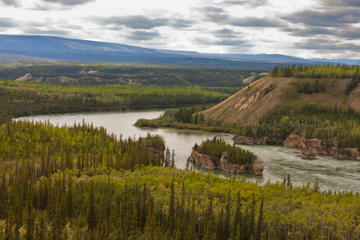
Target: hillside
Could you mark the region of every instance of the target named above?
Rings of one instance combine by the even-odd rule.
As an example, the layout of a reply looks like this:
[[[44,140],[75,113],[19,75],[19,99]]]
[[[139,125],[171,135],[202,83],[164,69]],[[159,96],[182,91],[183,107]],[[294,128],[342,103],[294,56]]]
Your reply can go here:
[[[133,109],[143,109],[166,108],[187,106],[201,103],[206,104],[212,104],[217,103],[226,98],[228,94],[211,91],[196,87],[189,87],[144,86],[108,85],[94,86],[62,85],[46,83],[41,83],[17,81],[8,81],[0,80],[0,115],[21,116],[33,114],[62,113],[89,111],[117,111]]]
[[[38,62],[36,63],[0,63],[0,79],[36,82],[41,82],[61,84],[98,85],[109,84],[134,85],[161,85],[184,86],[223,87],[241,87],[248,83],[250,78],[254,79],[259,78],[262,71],[248,69],[220,68],[184,67],[174,66],[127,63],[80,63],[58,62]],[[244,85],[243,80],[247,80]]]
[[[0,34],[0,61],[14,61],[53,60],[80,62],[115,62],[138,63],[161,64],[189,66],[216,67],[229,67],[259,69],[271,69],[275,66],[282,64],[288,65],[295,64],[315,64],[338,63],[357,64],[359,60],[341,59],[308,59],[276,54],[218,54],[202,53],[191,51],[171,50],[167,50],[139,47],[122,44],[75,39],[47,36],[21,35],[4,35]]]
[[[336,106],[350,106],[355,110],[360,111],[360,88],[359,86],[351,92],[349,96],[345,94],[346,89],[352,78],[336,79],[330,79],[322,80],[323,84],[326,85],[326,91],[322,92],[312,93],[311,94],[299,92],[299,84],[307,82],[311,84],[315,83],[316,79],[307,78],[301,79],[293,77],[286,78],[282,77],[275,78],[270,76],[267,76],[253,83],[219,104],[205,111],[204,115],[215,120],[221,120],[234,122],[244,124],[256,124],[263,115],[278,106],[287,104],[291,104],[295,106],[299,106],[312,103],[321,103],[331,107]]]

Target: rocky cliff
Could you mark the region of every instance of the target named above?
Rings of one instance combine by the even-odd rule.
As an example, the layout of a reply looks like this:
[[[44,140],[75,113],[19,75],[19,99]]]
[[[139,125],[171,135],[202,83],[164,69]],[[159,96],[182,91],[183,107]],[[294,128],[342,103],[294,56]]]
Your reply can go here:
[[[337,159],[346,160],[360,160],[360,153],[357,148],[350,148],[340,149],[334,144],[327,146],[322,146],[321,140],[317,139],[307,139],[300,135],[292,134],[287,137],[283,143],[285,147],[301,148],[302,152],[301,156],[304,158],[312,159],[315,154],[322,155],[327,155],[332,156]],[[303,153],[312,153],[308,155]]]
[[[335,144],[328,146],[323,146],[321,140],[315,138],[311,139],[307,139],[302,136],[294,134],[290,134],[283,142],[283,146],[293,148],[297,148],[302,149],[301,154],[298,155],[305,159],[314,159],[318,155],[326,155],[331,156],[337,159],[344,160],[360,160],[360,151],[356,148],[348,148],[342,149],[338,148]],[[267,137],[258,138],[241,136],[234,136],[234,143],[242,145],[267,145]]]
[[[247,174],[262,175],[263,169],[264,171],[264,166],[262,161],[260,158],[256,158],[252,164],[250,165],[231,164],[226,158],[227,154],[228,153],[224,152],[218,162],[218,164],[216,164],[212,161],[208,155],[199,153],[194,148],[188,160],[189,161],[193,163],[202,168],[210,170],[220,170],[228,173],[239,174]]]

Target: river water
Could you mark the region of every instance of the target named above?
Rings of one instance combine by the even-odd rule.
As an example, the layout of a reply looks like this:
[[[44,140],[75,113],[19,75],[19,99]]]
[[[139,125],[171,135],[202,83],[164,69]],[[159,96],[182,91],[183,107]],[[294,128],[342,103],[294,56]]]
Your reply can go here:
[[[262,177],[245,176],[246,180],[260,183],[282,181],[285,175],[291,174],[291,180],[294,185],[305,185],[310,181],[312,185],[316,181],[318,181],[322,190],[331,189],[335,191],[353,191],[360,192],[360,161],[340,160],[325,156],[318,156],[316,160],[306,160],[296,157],[298,150],[283,147],[273,146],[240,146],[251,151],[260,157],[264,161],[265,169]],[[148,132],[161,135],[165,140],[168,147],[175,150],[176,156],[176,167],[182,169],[186,167],[186,159],[190,155],[192,147],[196,143],[200,144],[204,140],[216,136],[220,136],[230,143],[232,143],[232,138],[230,135],[209,133],[197,131],[188,131],[168,129],[143,129],[132,126],[139,118],[152,119],[159,117],[164,111],[139,111],[137,112],[92,113],[67,114],[34,116],[19,118],[24,119],[43,122],[48,121],[54,125],[65,126],[72,126],[75,122],[79,123],[84,120],[88,123],[92,123],[96,126],[102,126],[106,128],[109,133],[113,133],[119,136],[135,138],[142,136],[146,136]],[[215,174],[226,176],[230,176],[217,171]],[[195,168],[197,170],[202,171],[201,169]]]

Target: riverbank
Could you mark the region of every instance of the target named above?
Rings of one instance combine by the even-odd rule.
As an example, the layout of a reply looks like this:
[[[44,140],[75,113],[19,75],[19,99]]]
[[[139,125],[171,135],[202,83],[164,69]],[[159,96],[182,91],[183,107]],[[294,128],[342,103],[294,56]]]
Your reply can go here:
[[[296,144],[291,143],[291,139],[293,135],[291,135],[281,144],[266,144],[266,137],[261,137],[257,138],[238,135],[236,134],[237,130],[229,128],[202,125],[186,123],[170,122],[161,122],[160,117],[159,119],[149,120],[141,119],[136,122],[135,126],[139,127],[158,128],[162,128],[182,130],[189,130],[202,131],[212,133],[217,133],[228,134],[232,136],[235,144],[244,145],[253,145],[276,146],[281,146],[299,149],[300,150],[307,150],[300,153],[303,158],[308,159],[313,159],[315,155],[331,156],[339,160],[355,160],[360,161],[360,153],[357,148],[347,148],[341,149],[333,145],[329,147],[321,147],[321,139],[306,139],[303,137],[295,135],[298,137],[298,143]],[[311,154],[306,154],[307,152],[311,152]],[[303,144],[300,142],[304,142]]]
[[[204,104],[215,104],[223,100],[230,95],[227,94],[206,90],[199,87],[173,86],[143,86],[113,85],[90,86],[86,85],[64,85],[45,83],[8,81],[0,80],[0,114],[10,117],[31,116],[29,115],[64,113],[87,112],[117,111],[143,109],[165,109],[178,107],[191,106],[201,103]]]
[[[347,161],[337,160],[331,157],[325,156],[317,156],[317,159],[311,161],[302,159],[296,155],[300,152],[296,149],[270,145],[241,145],[241,148],[248,150],[252,152],[263,160],[265,168],[262,178],[251,175],[243,175],[246,181],[255,182],[261,185],[269,181],[273,183],[283,180],[284,176],[291,175],[291,179],[294,186],[300,186],[315,182],[317,178],[322,189],[331,189],[335,191],[353,191],[360,192],[360,161]],[[167,145],[171,150],[175,149],[175,167],[181,169],[186,169],[186,160],[191,154],[191,150],[195,143],[200,143],[205,140],[213,138],[214,136],[221,137],[229,143],[233,141],[233,135],[228,134],[205,132],[206,131],[180,130],[165,128],[151,129],[134,127],[134,123],[140,118],[151,119],[157,118],[164,114],[164,111],[131,111],[129,112],[93,113],[86,113],[33,116],[22,118],[24,120],[39,122],[48,122],[53,125],[64,126],[72,126],[75,122],[80,123],[84,121],[106,129],[109,134],[113,134],[124,139],[131,138],[145,137],[148,133],[160,135],[165,139]],[[209,171],[194,167],[197,171],[214,174],[226,178],[233,176],[216,170]]]

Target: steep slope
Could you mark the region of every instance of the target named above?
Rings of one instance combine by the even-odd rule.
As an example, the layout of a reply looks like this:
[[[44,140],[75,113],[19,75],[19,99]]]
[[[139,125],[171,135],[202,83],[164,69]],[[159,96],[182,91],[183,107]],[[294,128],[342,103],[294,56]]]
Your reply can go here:
[[[299,93],[297,87],[300,81],[305,82],[314,83],[315,79],[278,78],[269,77],[265,77],[248,86],[226,100],[204,112],[205,116],[217,120],[221,120],[246,124],[255,124],[259,119],[263,115],[277,106],[287,104],[292,104],[295,106],[300,106],[307,103],[322,103],[328,106],[346,106],[350,106],[355,110],[360,111],[360,89],[359,85],[348,97],[344,92],[351,79],[335,79],[322,80],[326,86],[326,91],[318,93],[313,93],[309,94],[303,93]]]

